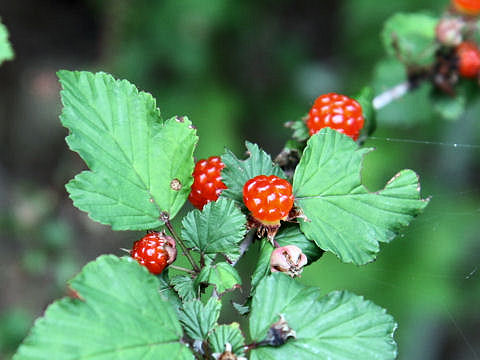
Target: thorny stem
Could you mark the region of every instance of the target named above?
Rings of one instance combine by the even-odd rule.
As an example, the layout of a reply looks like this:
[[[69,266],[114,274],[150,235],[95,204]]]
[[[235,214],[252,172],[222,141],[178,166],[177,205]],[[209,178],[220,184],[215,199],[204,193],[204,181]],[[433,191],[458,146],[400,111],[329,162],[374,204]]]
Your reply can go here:
[[[193,271],[189,269],[174,265],[169,265],[169,268],[175,269],[181,271],[186,272],[193,275],[194,273],[195,275],[195,271]]]
[[[176,233],[170,221],[168,214],[162,212],[161,216],[161,220],[164,221],[165,225],[175,240],[180,246],[182,249],[182,251],[187,258],[188,260],[191,264],[195,272],[198,273],[200,272],[200,269],[194,260],[190,253],[188,248],[186,246],[183,241]]]

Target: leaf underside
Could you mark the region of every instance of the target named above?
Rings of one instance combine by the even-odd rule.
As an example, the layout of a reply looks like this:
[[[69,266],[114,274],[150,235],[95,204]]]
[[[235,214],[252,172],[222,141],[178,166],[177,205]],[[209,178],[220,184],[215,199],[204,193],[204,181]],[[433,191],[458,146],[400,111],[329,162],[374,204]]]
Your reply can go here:
[[[293,188],[296,205],[302,209],[309,221],[300,220],[300,228],[307,238],[314,241],[321,249],[335,253],[344,262],[352,262],[360,265],[374,260],[379,250],[379,242],[389,242],[424,209],[429,201],[420,199],[420,187],[417,176],[412,170],[403,170],[393,177],[383,190],[373,193],[369,192],[362,184],[360,175],[363,158],[371,149],[360,148],[348,137],[326,127],[310,138],[307,147],[294,175]]]

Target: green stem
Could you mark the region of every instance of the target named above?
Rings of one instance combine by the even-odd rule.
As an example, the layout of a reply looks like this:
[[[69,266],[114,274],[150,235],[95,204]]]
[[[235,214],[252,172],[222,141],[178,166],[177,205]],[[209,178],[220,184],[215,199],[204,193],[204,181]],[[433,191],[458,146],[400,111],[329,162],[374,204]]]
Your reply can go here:
[[[175,240],[177,244],[179,244],[181,248],[183,253],[191,264],[195,272],[198,273],[200,272],[200,269],[194,260],[189,251],[189,250],[186,246],[183,241],[176,233],[170,221],[168,214],[164,213],[161,214],[161,219],[165,224],[167,228]]]
[[[189,269],[174,265],[169,265],[169,268],[175,269],[181,271],[186,272],[193,275],[194,273],[195,275],[195,271],[193,271]]]

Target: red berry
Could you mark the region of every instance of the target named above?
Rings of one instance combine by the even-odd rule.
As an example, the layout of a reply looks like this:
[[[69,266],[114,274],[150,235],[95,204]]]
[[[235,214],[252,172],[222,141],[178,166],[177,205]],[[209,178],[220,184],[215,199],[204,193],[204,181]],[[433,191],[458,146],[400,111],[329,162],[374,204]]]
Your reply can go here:
[[[209,158],[200,160],[196,163],[195,168],[193,173],[194,181],[188,198],[192,205],[201,210],[208,202],[217,200],[222,190],[228,187],[222,182],[221,171],[225,166],[222,162],[220,157],[216,156],[213,156]]]
[[[464,77],[472,78],[477,76],[480,70],[480,52],[478,48],[475,43],[469,42],[463,42],[456,48],[456,52],[458,57],[458,66],[459,74]]]
[[[243,188],[243,199],[245,204],[254,218],[265,224],[279,224],[280,220],[285,220],[294,204],[294,197],[292,193],[292,187],[289,182],[274,175],[269,176],[263,175],[259,175],[247,181]]]
[[[452,0],[452,3],[454,7],[459,13],[467,15],[475,16],[480,14],[480,0]]]
[[[158,275],[165,269],[165,267],[175,261],[177,253],[174,239],[163,232],[153,232],[148,234],[138,241],[134,242],[130,255],[142,265],[146,267],[152,273]]]
[[[361,129],[363,128],[364,120],[361,105],[355,100],[343,95],[335,93],[330,93],[319,96],[315,101],[309,113],[307,124],[311,136],[324,128],[329,127],[349,136],[355,140],[357,140]]]

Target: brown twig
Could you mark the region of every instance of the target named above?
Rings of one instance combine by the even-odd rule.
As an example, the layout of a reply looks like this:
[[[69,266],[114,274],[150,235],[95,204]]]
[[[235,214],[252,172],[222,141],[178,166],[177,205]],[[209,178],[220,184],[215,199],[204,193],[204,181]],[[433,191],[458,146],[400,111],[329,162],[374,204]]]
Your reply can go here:
[[[200,272],[200,269],[196,263],[182,239],[178,236],[173,227],[170,221],[169,217],[167,213],[163,212],[160,217],[160,218],[165,224],[170,233],[175,240],[180,246],[182,250],[182,251],[188,260],[191,264],[195,272],[198,273]]]

